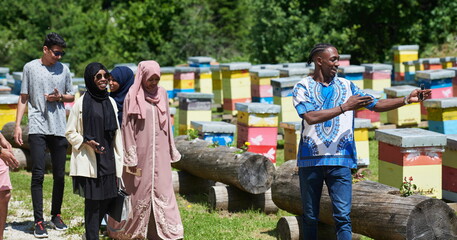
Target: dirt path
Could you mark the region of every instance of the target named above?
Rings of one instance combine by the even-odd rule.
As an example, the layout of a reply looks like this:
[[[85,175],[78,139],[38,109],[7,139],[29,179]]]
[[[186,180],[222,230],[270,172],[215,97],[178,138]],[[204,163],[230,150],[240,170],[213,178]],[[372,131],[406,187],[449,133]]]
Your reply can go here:
[[[25,210],[20,208],[21,202],[19,201],[10,201],[9,206],[10,211],[14,209],[13,214],[8,215],[7,220],[7,227],[4,232],[4,240],[30,240],[36,239],[33,234],[34,225],[33,212],[30,210]],[[49,222],[45,221],[47,228],[48,234],[48,238],[44,238],[42,239],[55,240],[78,240],[82,239],[81,235],[77,234],[69,235],[62,231],[55,230],[49,226]],[[64,221],[69,227],[77,225],[79,223],[83,222],[83,218],[79,217],[66,220]]]

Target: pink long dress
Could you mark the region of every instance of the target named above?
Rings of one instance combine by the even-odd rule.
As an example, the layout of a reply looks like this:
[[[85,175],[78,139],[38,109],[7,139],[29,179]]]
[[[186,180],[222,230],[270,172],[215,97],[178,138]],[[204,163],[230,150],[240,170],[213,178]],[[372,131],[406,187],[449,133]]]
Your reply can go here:
[[[145,119],[138,119],[133,115],[129,115],[127,122],[123,123],[123,133],[126,155],[124,160],[126,165],[131,166],[137,165],[137,167],[142,169],[142,175],[138,176],[128,173],[124,169],[123,178],[127,192],[131,194],[132,207],[132,211],[126,222],[119,223],[109,218],[108,225],[118,229],[125,225],[124,231],[109,232],[110,237],[117,239],[179,239],[183,238],[183,227],[178,207],[173,189],[171,171],[171,162],[180,160],[180,155],[174,144],[168,107],[166,115],[167,119],[162,131],[160,128],[158,118],[159,110],[154,104],[150,104],[146,111],[146,115]],[[168,102],[167,93],[162,87],[159,91],[161,99]],[[124,109],[127,109],[132,100],[127,95],[124,105]]]

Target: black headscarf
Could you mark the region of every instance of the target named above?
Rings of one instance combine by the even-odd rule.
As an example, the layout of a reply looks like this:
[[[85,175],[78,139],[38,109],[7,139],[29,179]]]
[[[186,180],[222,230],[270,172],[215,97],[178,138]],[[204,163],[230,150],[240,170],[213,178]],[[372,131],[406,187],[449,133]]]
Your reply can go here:
[[[84,141],[94,140],[100,143],[101,139],[96,139],[97,134],[97,130],[104,129],[105,133],[108,133],[104,136],[110,136],[108,140],[112,140],[117,129],[116,115],[113,107],[109,98],[109,94],[107,90],[101,90],[95,85],[94,78],[98,71],[103,70],[108,74],[108,70],[100,63],[90,63],[85,69],[84,78],[87,91],[85,95],[84,94],[82,113],[83,117]],[[100,122],[94,119],[94,111],[93,106],[95,102],[101,103],[103,107],[103,111],[104,121],[102,127]]]

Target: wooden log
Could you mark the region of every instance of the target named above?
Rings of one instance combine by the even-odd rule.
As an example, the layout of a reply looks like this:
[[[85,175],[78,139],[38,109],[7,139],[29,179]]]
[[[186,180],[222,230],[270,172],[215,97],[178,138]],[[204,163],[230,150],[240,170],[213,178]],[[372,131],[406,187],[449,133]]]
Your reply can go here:
[[[457,239],[457,215],[446,203],[441,200],[419,195],[414,195],[407,197],[402,197],[398,195],[398,189],[372,181],[361,181],[353,185],[353,200],[351,216],[353,231],[360,234],[376,239]],[[301,204],[298,173],[293,169],[296,169],[296,160],[289,160],[278,168],[272,187],[272,195],[274,203],[280,208],[295,214],[300,215],[303,213]],[[319,219],[324,223],[333,225],[332,208],[328,192],[324,186],[322,194]]]
[[[176,146],[182,156],[180,161],[172,164],[174,168],[186,171],[193,175],[206,179],[224,183],[238,188],[249,193],[255,194],[264,193],[270,188],[275,171],[275,166],[268,158],[262,155],[254,153],[246,152],[239,154],[235,153],[240,149],[223,146],[219,146],[215,148],[208,147],[211,143],[205,141],[200,139],[196,139],[188,141],[186,136],[180,136],[175,138]]]
[[[215,181],[201,178],[188,173],[185,171],[173,171],[172,174],[173,188],[175,193],[184,194],[184,195],[189,194],[197,194],[202,193],[207,194],[211,187],[217,184]]]
[[[30,148],[28,140],[28,135],[29,129],[28,125],[21,125],[23,141],[23,145],[19,146],[14,140],[14,138],[15,122],[9,122],[4,125],[2,129],[2,133],[5,138],[13,147],[17,148],[21,148],[25,149],[30,150]]]
[[[271,190],[266,191],[265,193],[257,194],[251,194],[240,190],[234,187],[230,186],[214,186],[210,188],[208,195],[208,201],[210,206],[210,210],[224,210],[233,212],[238,211],[250,209],[254,209],[259,210],[267,214],[274,213],[278,212],[278,209],[271,199]]]

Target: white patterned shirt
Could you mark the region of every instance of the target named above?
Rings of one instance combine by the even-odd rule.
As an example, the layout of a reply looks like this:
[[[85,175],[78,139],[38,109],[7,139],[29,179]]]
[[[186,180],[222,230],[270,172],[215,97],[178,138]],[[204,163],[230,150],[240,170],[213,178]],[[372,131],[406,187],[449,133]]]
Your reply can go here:
[[[299,167],[322,166],[343,166],[351,168],[357,168],[357,163],[356,151],[353,133],[354,131],[354,115],[353,111],[347,111],[343,114],[321,123],[310,125],[303,119],[303,114],[308,112],[334,108],[346,102],[351,95],[372,96],[363,92],[353,83],[346,79],[335,76],[328,86],[316,81],[311,77],[304,78],[294,86],[293,97],[293,102],[298,114],[302,119],[302,127],[301,138],[297,158],[297,164]],[[377,100],[373,98],[375,100],[365,108],[371,109],[376,105]]]

